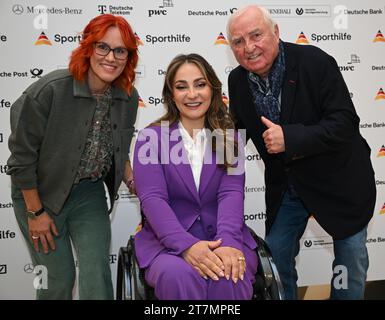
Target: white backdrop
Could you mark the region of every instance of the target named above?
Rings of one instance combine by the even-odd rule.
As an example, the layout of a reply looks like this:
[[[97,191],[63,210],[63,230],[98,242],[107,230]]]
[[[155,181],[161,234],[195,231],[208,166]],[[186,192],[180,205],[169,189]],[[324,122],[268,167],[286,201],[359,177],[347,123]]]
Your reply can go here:
[[[2,0],[0,4],[0,170],[0,299],[34,299],[33,276],[29,255],[13,214],[10,192],[10,180],[6,173],[6,164],[9,154],[7,142],[10,133],[9,120],[9,107],[29,84],[54,69],[67,67],[69,54],[77,46],[80,33],[91,18],[102,13],[122,14],[129,22],[138,36],[140,57],[136,85],[142,101],[135,127],[139,130],[164,113],[161,97],[161,90],[167,65],[176,54],[195,52],[201,54],[212,64],[223,84],[224,100],[227,100],[227,75],[237,64],[226,41],[226,22],[232,11],[251,2],[242,0],[197,0],[193,1],[173,0],[88,1],[65,0],[60,1]],[[378,196],[373,219],[369,225],[368,244],[370,259],[368,280],[385,279],[385,169],[385,95],[382,89],[385,85],[385,40],[381,32],[385,32],[385,2],[376,0],[349,0],[342,4],[336,0],[312,1],[277,1],[265,0],[259,4],[266,6],[280,26],[281,37],[284,41],[315,45],[325,50],[336,58],[350,90],[352,98],[361,119],[361,131],[372,149],[372,160],[376,175]],[[312,218],[301,241],[301,249],[298,261],[299,285],[324,284],[331,278],[332,244],[331,239]],[[249,144],[247,148],[247,167],[245,217],[247,223],[263,236],[265,218],[263,164],[253,146]],[[113,236],[111,250],[111,265],[114,282],[116,277],[117,255],[119,249],[135,231],[139,218],[137,198],[129,196],[126,188],[122,185],[114,212],[111,216]],[[41,41],[43,31],[49,41]]]

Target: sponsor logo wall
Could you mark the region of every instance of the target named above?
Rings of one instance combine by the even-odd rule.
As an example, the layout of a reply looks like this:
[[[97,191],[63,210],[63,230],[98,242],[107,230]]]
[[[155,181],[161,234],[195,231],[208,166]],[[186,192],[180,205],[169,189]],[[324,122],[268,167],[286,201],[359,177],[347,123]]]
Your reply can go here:
[[[185,1],[179,0],[123,1],[64,0],[60,2],[31,0],[25,1],[9,0],[0,2],[0,46],[2,58],[0,64],[0,243],[0,299],[34,299],[32,271],[29,255],[13,214],[13,208],[10,196],[10,180],[6,173],[9,153],[7,143],[10,132],[9,123],[9,108],[26,87],[52,70],[66,67],[70,53],[78,45],[84,25],[96,15],[110,13],[124,16],[133,27],[139,46],[140,58],[136,72],[137,77],[136,84],[140,97],[136,129],[139,130],[163,114],[164,110],[161,94],[165,72],[168,64],[176,54],[195,52],[201,54],[212,64],[223,84],[223,100],[228,106],[227,76],[237,64],[232,55],[226,32],[226,24],[230,14],[250,1],[243,0]],[[373,218],[369,225],[367,244],[370,256],[368,280],[385,279],[384,259],[385,241],[385,40],[385,7],[376,0],[359,1],[353,0],[342,6],[338,0],[329,0],[321,4],[316,1],[307,1],[306,5],[298,1],[266,1],[262,2],[279,24],[281,37],[285,41],[319,47],[334,56],[351,92],[351,96],[361,120],[360,129],[372,150],[372,161],[376,173],[377,201]],[[305,285],[329,283],[331,278],[332,240],[312,217],[300,243],[301,249],[298,259],[299,285]],[[264,165],[254,146],[248,143],[246,164],[245,209],[245,222],[263,237],[265,232],[264,225],[266,217],[264,198],[265,187],[263,175]],[[116,258],[120,247],[125,245],[130,234],[134,234],[140,219],[138,199],[129,193],[126,187],[122,185],[117,196],[116,206],[111,216],[113,234],[110,260],[114,283],[116,278]]]

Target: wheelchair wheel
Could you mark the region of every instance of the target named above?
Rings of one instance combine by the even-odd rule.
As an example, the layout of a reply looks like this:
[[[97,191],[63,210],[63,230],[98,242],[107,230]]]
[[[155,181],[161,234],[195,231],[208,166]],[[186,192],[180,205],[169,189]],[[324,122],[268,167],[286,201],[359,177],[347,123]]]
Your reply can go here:
[[[273,261],[270,250],[264,240],[257,236],[256,241],[258,245],[257,252],[259,260],[257,275],[261,277],[262,285],[263,289],[259,295],[261,300],[284,300],[283,288],[276,265]]]
[[[132,271],[131,256],[132,252],[129,251],[127,247],[121,247],[119,251],[118,260],[117,280],[116,299],[119,300],[132,300],[133,298],[132,294],[131,279]]]

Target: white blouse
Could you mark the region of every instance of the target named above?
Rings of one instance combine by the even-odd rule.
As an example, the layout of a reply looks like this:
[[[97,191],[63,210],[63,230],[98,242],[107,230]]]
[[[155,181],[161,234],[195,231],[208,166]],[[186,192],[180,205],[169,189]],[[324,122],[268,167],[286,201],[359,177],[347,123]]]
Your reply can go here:
[[[199,192],[200,179],[203,163],[204,152],[206,147],[207,139],[205,129],[200,129],[195,136],[195,139],[192,138],[187,131],[183,126],[180,121],[178,125],[181,134],[185,149],[186,149],[194,180],[197,189]],[[198,129],[194,129],[194,131]]]

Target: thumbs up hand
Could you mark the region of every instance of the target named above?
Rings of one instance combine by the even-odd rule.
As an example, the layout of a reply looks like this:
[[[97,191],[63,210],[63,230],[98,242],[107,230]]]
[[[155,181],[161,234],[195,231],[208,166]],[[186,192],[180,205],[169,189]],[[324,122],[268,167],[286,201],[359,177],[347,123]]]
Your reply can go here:
[[[262,136],[268,153],[273,154],[280,153],[285,151],[285,143],[284,138],[283,131],[281,126],[274,123],[268,119],[262,116],[261,119],[262,123],[267,127],[267,130],[265,130]]]

